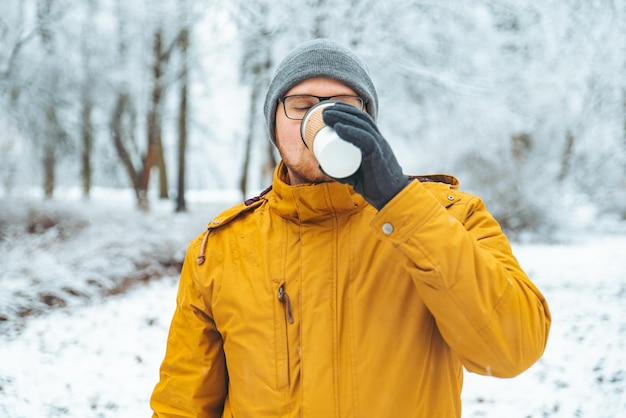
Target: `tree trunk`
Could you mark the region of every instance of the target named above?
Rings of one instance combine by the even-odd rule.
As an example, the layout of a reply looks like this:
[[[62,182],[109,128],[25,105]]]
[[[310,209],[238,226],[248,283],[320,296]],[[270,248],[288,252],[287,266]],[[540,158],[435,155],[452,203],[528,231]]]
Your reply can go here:
[[[181,63],[180,95],[178,125],[178,176],[177,187],[176,212],[182,212],[186,211],[185,189],[186,187],[185,181],[186,163],[187,125],[188,103],[188,60],[189,34],[188,27],[183,27],[179,43],[181,52]]]
[[[46,199],[52,199],[54,194],[55,184],[56,179],[55,176],[55,168],[56,162],[55,147],[54,143],[51,141],[45,143],[44,150],[43,160],[44,176],[44,195]]]
[[[48,78],[50,84],[46,86],[51,94],[48,102],[44,104],[45,114],[45,121],[43,153],[43,158],[42,158],[44,177],[43,181],[44,195],[46,199],[51,199],[54,193],[56,177],[55,179],[56,151],[59,129],[56,118],[54,100],[56,88],[56,74],[52,73]],[[42,0],[37,2],[37,19],[39,23],[39,34],[46,58],[49,62],[53,59],[55,52],[53,33],[49,25],[50,16],[52,7],[51,0]]]
[[[521,163],[527,156],[532,147],[532,140],[531,136],[525,133],[513,134],[511,138],[513,143],[512,151],[514,159],[517,163]]]
[[[575,139],[572,133],[568,131],[566,135],[566,140],[565,149],[562,156],[561,161],[561,169],[558,178],[559,181],[563,181],[568,176],[574,149]]]
[[[150,108],[147,117],[147,143],[146,152],[143,161],[143,168],[140,181],[139,194],[140,195],[139,208],[143,210],[148,210],[149,206],[147,198],[151,171],[157,161],[158,154],[160,122],[159,107],[162,93],[161,82],[161,63],[162,37],[161,28],[155,30],[153,42],[153,55],[154,61],[152,70],[153,80]]]
[[[271,184],[274,170],[278,162],[276,159],[274,151],[275,147],[272,142],[268,138],[266,148],[267,151],[265,163],[262,172],[263,176],[263,180],[265,184]]]
[[[93,109],[94,105],[92,93],[94,88],[93,81],[96,78],[92,66],[92,56],[93,54],[89,35],[93,28],[97,8],[95,0],[86,0],[86,18],[82,25],[82,35],[80,53],[81,51],[82,66],[84,74],[81,84],[81,136],[82,140],[81,161],[81,178],[83,198],[88,199],[90,195],[92,183],[92,153],[94,137],[93,114]]]
[[[160,125],[157,133],[158,141],[156,148],[157,150],[157,157],[156,166],[159,171],[159,199],[169,199],[169,186],[167,172],[167,167],[162,140],[162,131]],[[161,123],[159,120],[159,126]]]
[[[250,70],[250,76],[252,88],[250,102],[248,128],[244,158],[242,176],[240,183],[240,189],[244,198],[247,196],[247,190],[249,182],[249,177],[250,167],[252,160],[251,156],[257,129],[257,111],[259,107],[259,100],[264,93],[264,89],[267,84],[267,80],[271,69],[271,54],[268,46],[264,56],[259,58],[255,65],[254,63]],[[268,159],[261,166],[261,171],[262,177],[267,166],[268,160],[275,165],[275,160],[272,150],[271,144],[269,147]],[[262,32],[261,38],[269,38],[269,33]]]
[[[246,139],[242,172],[240,183],[240,191],[245,199],[247,195],[247,191],[251,161],[251,157],[256,124],[258,99],[260,92],[260,84],[259,80],[254,80],[252,86],[250,101],[250,105],[248,114],[249,118],[248,125],[248,133]]]
[[[130,100],[128,93],[122,92],[119,93],[110,123],[110,129],[115,148],[120,159],[130,179],[138,201],[140,200],[140,177],[133,163],[132,158],[125,145],[126,133],[124,127],[124,115],[129,112]]]
[[[60,125],[56,111],[55,104],[52,100],[51,102],[46,103],[46,117],[45,121],[46,125],[43,150],[44,154],[43,158],[44,178],[44,194],[47,199],[52,199],[56,185],[56,172],[57,154],[59,147],[63,145],[67,138],[66,133]],[[57,82],[54,76],[50,84],[51,91],[57,91]]]
[[[89,86],[85,85],[83,88],[83,99],[81,117],[81,133],[82,139],[81,168],[82,190],[84,198],[89,198],[91,189],[92,170],[91,157],[93,145],[93,132],[92,113],[93,105],[90,97]]]

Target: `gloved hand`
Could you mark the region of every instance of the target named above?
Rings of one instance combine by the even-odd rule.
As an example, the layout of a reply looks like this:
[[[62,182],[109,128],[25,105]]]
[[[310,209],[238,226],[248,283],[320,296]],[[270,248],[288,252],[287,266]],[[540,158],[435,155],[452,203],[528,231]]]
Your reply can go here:
[[[373,119],[368,113],[348,104],[337,102],[334,106],[330,106],[323,111],[323,119],[326,124],[334,129],[340,138],[358,147],[362,153],[362,163],[357,172],[347,178],[335,179],[339,182],[349,184],[373,206],[380,210],[409,183],[408,177],[403,174],[402,169],[389,145],[380,133]]]

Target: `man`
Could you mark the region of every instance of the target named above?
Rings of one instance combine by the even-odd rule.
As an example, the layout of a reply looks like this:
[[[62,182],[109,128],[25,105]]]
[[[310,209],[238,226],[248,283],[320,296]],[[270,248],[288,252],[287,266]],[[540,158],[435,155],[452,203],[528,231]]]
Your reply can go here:
[[[207,232],[191,242],[181,276],[177,301],[160,378],[150,402],[156,417],[461,417],[462,367],[480,374],[507,377],[518,375],[542,355],[550,327],[550,314],[544,298],[518,265],[505,235],[479,198],[459,191],[457,179],[449,176],[411,177],[404,175],[393,153],[375,124],[379,100],[364,63],[353,52],[328,39],[307,42],[291,52],[279,66],[269,87],[264,108],[270,138],[278,148],[283,161],[276,168],[271,191],[224,212],[210,222]],[[324,110],[323,119],[340,137],[362,149],[362,163],[356,174],[340,180],[326,176],[299,134],[303,108],[293,103],[306,94],[311,104],[328,98],[341,102]]]

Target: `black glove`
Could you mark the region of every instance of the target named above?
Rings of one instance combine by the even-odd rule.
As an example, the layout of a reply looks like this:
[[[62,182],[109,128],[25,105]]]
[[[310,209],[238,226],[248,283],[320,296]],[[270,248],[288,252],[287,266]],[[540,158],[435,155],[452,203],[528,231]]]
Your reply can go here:
[[[403,174],[402,169],[389,145],[380,133],[374,121],[369,114],[353,106],[338,101],[334,106],[330,106],[323,111],[323,119],[326,124],[334,129],[340,138],[358,147],[362,153],[362,163],[357,172],[347,178],[335,179],[339,182],[349,184],[373,206],[380,210],[409,183],[408,177]]]

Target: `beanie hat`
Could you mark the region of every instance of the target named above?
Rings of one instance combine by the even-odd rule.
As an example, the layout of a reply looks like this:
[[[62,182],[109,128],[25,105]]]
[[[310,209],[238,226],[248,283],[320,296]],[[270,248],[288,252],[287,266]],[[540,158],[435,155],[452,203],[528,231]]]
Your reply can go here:
[[[279,98],[295,85],[310,78],[327,78],[339,81],[353,89],[356,93],[366,101],[367,112],[375,119],[377,115],[378,97],[373,83],[369,76],[366,63],[352,51],[329,39],[316,39],[304,43],[292,50],[277,67],[265,97],[264,111],[269,138],[276,145],[275,128],[276,111]]]

